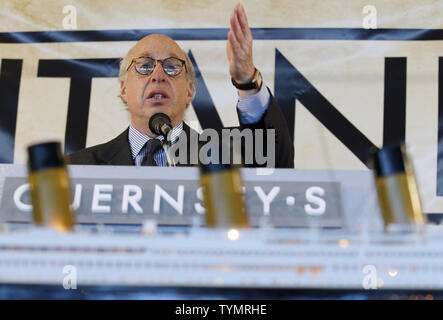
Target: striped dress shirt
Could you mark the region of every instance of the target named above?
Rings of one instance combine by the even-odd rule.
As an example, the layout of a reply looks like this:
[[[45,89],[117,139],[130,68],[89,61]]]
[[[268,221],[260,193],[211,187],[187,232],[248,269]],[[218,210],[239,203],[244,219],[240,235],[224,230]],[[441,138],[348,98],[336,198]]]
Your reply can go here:
[[[136,166],[140,166],[146,154],[146,144],[149,139],[154,139],[135,129],[131,124],[129,130],[128,136],[132,155],[134,162]],[[163,149],[159,149],[154,155],[154,159],[158,166],[168,166],[166,155]],[[174,143],[182,131],[183,127],[183,123],[181,123],[172,129],[171,137],[171,141]],[[165,138],[163,136],[159,136],[155,138],[161,141]]]

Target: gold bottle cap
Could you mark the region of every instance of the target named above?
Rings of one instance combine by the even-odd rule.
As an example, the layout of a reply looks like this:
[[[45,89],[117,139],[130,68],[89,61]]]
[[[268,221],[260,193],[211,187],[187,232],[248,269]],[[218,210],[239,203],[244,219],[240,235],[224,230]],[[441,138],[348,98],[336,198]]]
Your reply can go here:
[[[405,163],[406,157],[405,148],[404,144],[395,144],[386,146],[381,149],[374,152],[372,158],[373,168],[377,177],[392,175],[400,173],[405,173]]]
[[[63,155],[61,151],[61,144],[58,142],[49,142],[45,143],[35,144],[28,147],[28,165],[31,172],[52,168],[62,167],[65,165]]]

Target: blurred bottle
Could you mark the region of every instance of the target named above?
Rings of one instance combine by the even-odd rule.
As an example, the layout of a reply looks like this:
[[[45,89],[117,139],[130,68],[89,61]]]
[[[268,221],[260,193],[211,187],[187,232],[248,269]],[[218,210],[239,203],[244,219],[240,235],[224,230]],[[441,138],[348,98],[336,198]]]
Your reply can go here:
[[[36,144],[28,147],[28,166],[31,200],[33,207],[33,220],[36,225],[51,227],[61,232],[69,231],[73,229],[75,222],[75,218],[70,206],[71,201],[70,188],[70,181],[62,153],[60,143],[56,142],[47,142],[49,143]]]
[[[220,143],[218,157],[218,161],[211,161],[206,165],[200,164],[200,181],[203,191],[204,204],[206,209],[205,216],[206,226],[213,228],[248,228],[249,224],[247,212],[242,190],[243,185],[239,169],[231,164],[222,164],[223,152],[228,152],[232,155],[232,149],[228,144]],[[232,156],[230,161],[232,164]]]
[[[412,231],[411,228],[425,224],[426,220],[422,210],[420,197],[412,166],[404,144],[386,146],[380,150],[375,152],[373,158],[376,186],[378,194],[379,202],[383,217],[385,230]]]

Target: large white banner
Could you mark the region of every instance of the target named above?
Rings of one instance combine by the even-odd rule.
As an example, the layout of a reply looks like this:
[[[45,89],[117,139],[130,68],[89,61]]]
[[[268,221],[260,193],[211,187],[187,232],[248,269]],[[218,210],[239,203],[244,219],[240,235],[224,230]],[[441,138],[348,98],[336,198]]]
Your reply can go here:
[[[254,62],[263,74],[265,83],[275,95],[285,115],[294,139],[296,169],[364,169],[368,148],[402,140],[406,142],[415,167],[425,211],[431,213],[443,213],[443,143],[439,152],[439,123],[443,124],[443,1],[371,1],[349,0],[311,1],[270,0],[266,1],[243,1],[254,36]],[[118,97],[119,85],[116,76],[118,61],[138,39],[149,33],[155,32],[169,34],[189,53],[199,73],[197,97],[184,118],[193,128],[200,129],[219,119],[226,127],[238,124],[235,110],[237,95],[230,81],[225,47],[230,15],[237,1],[118,1],[114,0],[80,1],[39,1],[3,0],[0,5],[0,133],[1,163],[26,163],[26,146],[32,143],[54,139],[64,142],[66,152],[108,141],[126,128],[129,123],[128,113]],[[199,117],[200,111],[210,109],[215,116],[212,120]]]

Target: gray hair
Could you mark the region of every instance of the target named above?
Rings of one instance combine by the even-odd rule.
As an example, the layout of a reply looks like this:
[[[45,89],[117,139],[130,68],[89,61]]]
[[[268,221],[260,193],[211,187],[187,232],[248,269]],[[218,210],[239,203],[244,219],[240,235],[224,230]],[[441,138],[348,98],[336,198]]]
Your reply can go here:
[[[192,86],[192,97],[191,102],[194,98],[196,93],[195,72],[193,65],[187,53],[183,50],[182,51],[185,57],[185,66],[187,71],[186,75],[188,82],[190,82]],[[127,77],[127,70],[129,66],[131,63],[132,59],[129,58],[128,55],[131,50],[129,50],[126,56],[120,60],[120,66],[118,78],[119,82],[122,81],[126,81]],[[126,103],[123,99],[120,94],[118,95],[125,105],[126,105]]]

